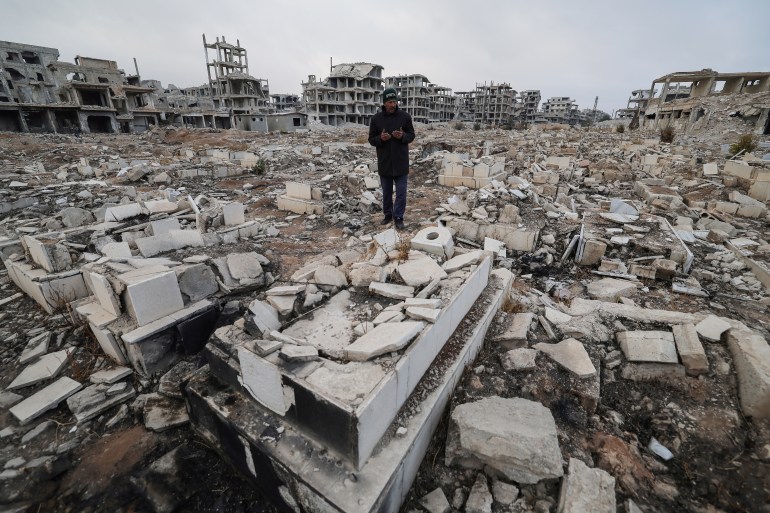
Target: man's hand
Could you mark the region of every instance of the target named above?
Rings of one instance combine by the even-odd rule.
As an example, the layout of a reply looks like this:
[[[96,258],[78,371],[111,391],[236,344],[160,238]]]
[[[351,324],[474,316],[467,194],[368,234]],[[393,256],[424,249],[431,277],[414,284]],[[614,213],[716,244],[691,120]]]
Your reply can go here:
[[[388,141],[391,137],[392,136],[383,129],[380,135],[381,139],[381,141]]]
[[[403,136],[404,133],[402,128],[400,127],[399,129],[392,132],[392,136],[398,140],[401,140]]]

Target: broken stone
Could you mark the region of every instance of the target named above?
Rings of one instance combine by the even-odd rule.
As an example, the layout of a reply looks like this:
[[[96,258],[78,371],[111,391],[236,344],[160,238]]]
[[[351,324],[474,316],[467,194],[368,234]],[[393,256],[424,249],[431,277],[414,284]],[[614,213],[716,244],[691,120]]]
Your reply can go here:
[[[534,313],[529,312],[514,314],[512,319],[506,331],[492,339],[506,349],[512,349],[526,345],[528,338],[529,329],[535,317]]]
[[[536,358],[538,351],[534,349],[526,348],[518,348],[506,352],[501,357],[501,362],[505,371],[521,371],[536,369]]]
[[[477,250],[456,256],[444,263],[442,267],[447,273],[451,273],[468,266],[476,264],[480,262],[484,254],[482,250]]]
[[[728,331],[727,340],[736,370],[738,378],[738,385],[741,407],[744,415],[765,419],[770,419],[770,347],[761,335],[743,330],[732,329]]]
[[[672,329],[677,350],[682,361],[689,375],[698,375],[708,372],[709,366],[705,351],[698,337],[698,334],[694,325],[689,323],[687,324],[674,325]]]
[[[627,360],[634,362],[673,363],[678,363],[678,359],[673,335],[671,332],[655,331],[626,331],[622,332],[618,332],[616,336],[622,350]]]
[[[376,294],[394,299],[401,300],[414,297],[414,287],[407,286],[388,283],[376,282],[372,282],[369,287],[370,293]]]
[[[33,363],[24,368],[20,374],[7,386],[7,390],[13,390],[33,385],[45,380],[55,377],[61,370],[67,362],[69,356],[75,349],[69,348],[42,356]]]
[[[520,398],[505,399],[495,396],[457,406],[451,414],[449,431],[447,436],[446,457],[448,465],[469,468],[482,468],[486,466],[491,472],[503,475],[508,479],[522,484],[534,484],[541,480],[561,477],[563,473],[561,453],[559,447],[556,426],[550,411],[539,403]]]
[[[435,323],[438,319],[441,313],[441,309],[435,309],[419,307],[409,307],[406,309],[406,313],[410,318],[418,320],[423,320],[427,321],[431,323]]]
[[[603,470],[595,468],[589,468],[581,461],[572,457],[569,462],[568,471],[562,482],[559,499],[558,513],[616,513],[615,485],[615,478]]]
[[[19,359],[19,364],[24,364],[46,353],[48,348],[52,333],[47,331],[38,335],[37,335],[30,340],[25,347]]]
[[[110,369],[97,371],[91,375],[89,379],[91,383],[98,384],[100,383],[111,384],[121,380],[126,377],[130,376],[133,372],[130,368],[124,367],[117,367]]]
[[[386,353],[399,350],[406,346],[415,336],[421,332],[425,325],[423,322],[413,321],[405,321],[405,322],[381,324],[352,343],[345,348],[345,356],[351,361],[365,361]]]
[[[255,252],[249,253],[231,254],[226,257],[227,265],[230,273],[233,278],[237,280],[250,280],[258,278],[264,273],[259,258]]]
[[[540,343],[533,345],[534,349],[544,352],[563,367],[574,374],[581,378],[588,378],[596,375],[596,370],[582,343],[572,337],[556,344]]]
[[[593,282],[588,285],[587,290],[590,297],[594,299],[611,302],[616,301],[621,297],[629,297],[636,292],[636,284],[628,281],[611,278],[604,278]]]
[[[442,279],[448,275],[432,258],[424,257],[415,260],[411,260],[397,267],[397,272],[406,285],[413,287],[420,287],[430,282],[435,279]]]
[[[489,490],[486,478],[483,473],[479,473],[469,495],[465,505],[465,513],[491,513],[492,509],[493,497]]]
[[[289,344],[284,344],[280,350],[279,355],[283,360],[290,362],[300,362],[318,360],[318,351],[315,347],[309,346],[301,346]]]
[[[78,391],[83,387],[80,383],[67,377],[63,377],[51,384],[14,406],[9,410],[19,421],[23,425],[33,420],[47,411],[57,407],[59,403]]]
[[[422,497],[419,502],[422,507],[429,513],[448,513],[450,509],[450,505],[441,488],[439,487]]]
[[[146,428],[152,431],[161,432],[187,424],[189,422],[189,418],[184,401],[169,398],[158,393],[148,394],[143,409],[144,423]]]
[[[313,282],[318,285],[334,287],[347,287],[347,279],[344,273],[337,268],[330,265],[321,265],[317,267],[313,276]]]
[[[730,329],[731,325],[721,318],[711,314],[694,326],[698,334],[705,339],[712,342],[720,342],[723,334]]]
[[[132,398],[135,394],[133,387],[116,394],[107,394],[110,385],[103,384],[94,384],[86,388],[71,396],[67,400],[67,405],[79,423],[89,420],[118,404]]]

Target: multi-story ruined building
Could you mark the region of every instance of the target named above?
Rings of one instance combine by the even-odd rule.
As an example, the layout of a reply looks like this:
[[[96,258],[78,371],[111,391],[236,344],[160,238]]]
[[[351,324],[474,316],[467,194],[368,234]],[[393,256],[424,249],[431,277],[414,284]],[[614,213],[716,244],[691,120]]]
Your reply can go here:
[[[529,124],[535,123],[541,98],[540,90],[525,90],[518,94],[514,108],[514,117],[517,122]]]
[[[710,69],[704,69],[700,71],[682,72],[675,72],[653,80],[648,93],[649,98],[643,118],[645,127],[656,129],[663,126],[671,126],[677,129],[687,131],[704,127],[709,123],[712,114],[721,113],[720,117],[738,118],[743,125],[748,124],[755,133],[770,135],[770,72],[719,73]],[[660,94],[656,93],[659,86]]]
[[[490,85],[483,84],[477,84],[475,97],[476,107],[474,121],[487,125],[498,126],[511,124],[513,116],[516,96],[517,92],[507,83],[495,84],[490,82]]]
[[[158,123],[160,111],[154,105],[153,88],[142,85],[138,70],[135,75],[126,75],[114,61],[77,56],[74,63],[60,62],[58,49],[2,41],[0,48],[0,129],[13,131],[86,132],[140,132]]]
[[[578,111],[578,107],[574,100],[568,97],[552,97],[542,104],[542,117],[546,123],[557,123],[575,125],[579,120]]]
[[[219,126],[219,128],[235,128],[245,130],[267,131],[267,122],[266,115],[272,112],[270,104],[269,84],[267,80],[253,77],[249,73],[247,50],[241,46],[238,39],[235,45],[227,43],[224,36],[209,44],[204,33],[203,38],[209,83],[215,110],[228,112],[230,126]],[[213,49],[212,56],[208,51]]]
[[[439,86],[430,82],[426,76],[418,74],[385,77],[385,87],[392,87],[397,90],[399,97],[399,107],[407,111],[412,117],[414,122],[427,123],[447,122],[454,118],[455,99],[450,88]]]
[[[302,103],[299,95],[289,94],[270,94],[272,107],[278,112],[287,111],[296,111],[302,107]]]
[[[309,118],[328,125],[337,126],[346,122],[368,125],[372,117],[380,107],[383,88],[382,65],[360,62],[351,64],[338,64],[331,69],[329,77],[322,81],[317,81],[315,75],[309,75],[308,81],[302,83],[303,99]]]
[[[632,119],[637,112],[640,118],[644,116],[650,96],[648,89],[639,89],[632,91],[627,103],[627,107],[623,109],[618,109],[615,114],[616,119]],[[657,93],[656,89],[653,94]]]
[[[476,90],[470,91],[460,91],[455,93],[455,108],[454,119],[458,121],[471,122],[475,120],[477,107],[476,102]]]

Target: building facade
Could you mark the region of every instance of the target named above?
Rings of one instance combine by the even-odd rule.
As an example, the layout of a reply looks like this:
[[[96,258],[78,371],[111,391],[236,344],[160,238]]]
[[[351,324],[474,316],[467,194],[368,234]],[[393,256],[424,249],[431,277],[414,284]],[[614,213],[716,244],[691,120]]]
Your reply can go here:
[[[317,81],[315,75],[309,75],[308,81],[302,83],[303,93],[303,100],[309,119],[333,126],[338,126],[346,122],[367,125],[380,107],[383,88],[383,67],[377,64],[359,62],[350,64],[339,64],[332,67],[329,77],[322,81]]]

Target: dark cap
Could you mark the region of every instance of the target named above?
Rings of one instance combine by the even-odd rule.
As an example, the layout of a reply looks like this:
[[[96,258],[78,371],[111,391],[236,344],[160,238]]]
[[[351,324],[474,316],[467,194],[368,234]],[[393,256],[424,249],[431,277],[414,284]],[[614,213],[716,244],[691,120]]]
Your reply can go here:
[[[398,99],[397,91],[393,88],[388,88],[384,90],[383,95],[383,104],[389,101],[394,100],[392,101],[397,101]]]

